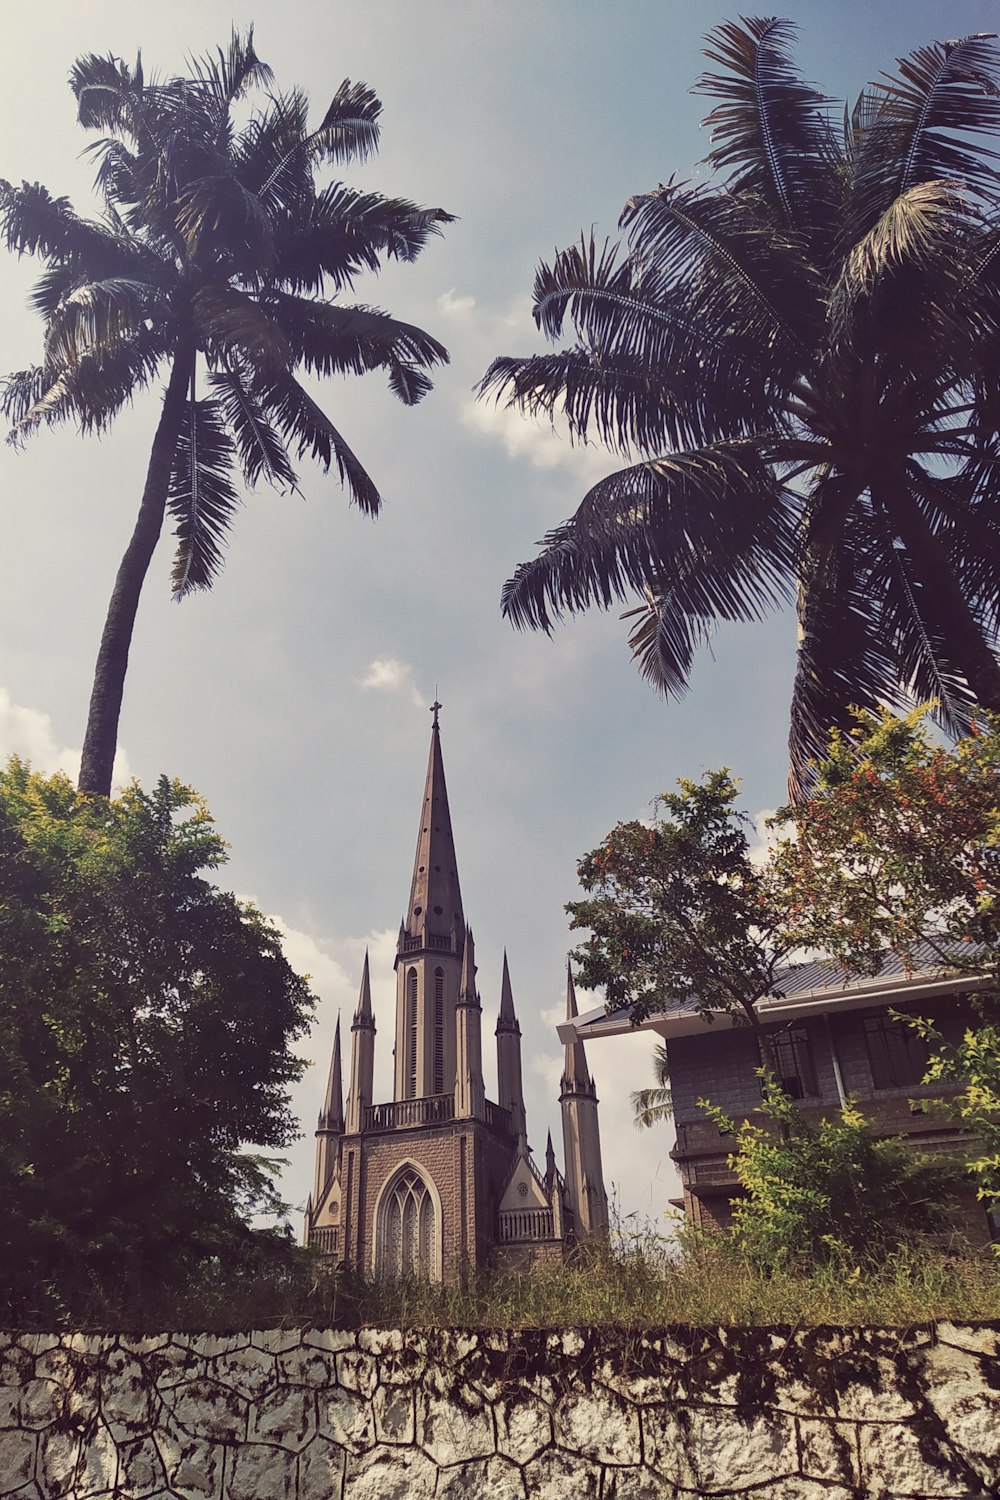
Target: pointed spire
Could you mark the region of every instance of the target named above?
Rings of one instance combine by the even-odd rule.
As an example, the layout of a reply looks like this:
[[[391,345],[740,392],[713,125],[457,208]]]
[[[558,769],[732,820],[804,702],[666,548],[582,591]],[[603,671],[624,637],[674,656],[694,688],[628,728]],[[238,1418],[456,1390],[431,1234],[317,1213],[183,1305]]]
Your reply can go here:
[[[562,1079],[562,1090],[564,1094],[593,1090],[593,1084],[588,1070],[583,1042],[578,1039],[566,1045],[564,1071]],[[570,959],[567,957],[567,1021],[578,1018],[578,1011]]]
[[[545,1157],[545,1178],[546,1184],[550,1187],[555,1179],[556,1171],[555,1154],[551,1134],[551,1129],[547,1133],[547,1137]]]
[[[502,1031],[516,1031],[520,1036],[520,1030],[515,1012],[506,949],[503,956],[501,995],[497,1026],[497,1035]]]
[[[428,937],[449,938],[454,927],[460,935],[465,927],[441,747],[437,705],[433,710],[434,717],[409,903],[404,921],[406,933],[426,941]]]
[[[353,1020],[352,1030],[362,1026],[369,1026],[374,1030],[374,1019],[372,1007],[369,966],[369,954],[366,948],[358,1005]]]
[[[475,952],[473,932],[470,924],[466,931],[458,998],[458,1004],[477,1004]]]
[[[319,1124],[320,1128],[342,1132],[344,1121],[342,1085],[341,1040],[340,1015],[338,1014],[335,1031],[331,1064],[323,1109],[320,1115]]]

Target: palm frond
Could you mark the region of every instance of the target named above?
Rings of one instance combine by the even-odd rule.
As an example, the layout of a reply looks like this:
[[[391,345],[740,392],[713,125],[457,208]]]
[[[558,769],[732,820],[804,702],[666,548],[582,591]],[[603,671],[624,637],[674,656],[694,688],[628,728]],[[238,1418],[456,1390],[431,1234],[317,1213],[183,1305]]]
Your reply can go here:
[[[720,101],[705,119],[713,142],[705,161],[715,170],[727,174],[729,190],[759,193],[787,225],[802,229],[828,223],[836,197],[836,166],[838,155],[828,113],[829,100],[801,79],[789,56],[789,44],[796,28],[793,22],[771,17],[723,23],[708,34],[705,56],[726,71],[703,74],[695,91]]]
[[[132,134],[135,122],[134,113],[135,100],[143,85],[139,64],[135,74],[124,61],[112,55],[87,54],[76,60],[70,73],[70,86],[77,100],[79,122],[87,128],[101,129]]]
[[[796,557],[797,500],[775,477],[763,454],[751,443],[730,443],[697,452],[664,456],[610,476],[591,489],[573,519],[544,537],[542,554],[517,568],[502,590],[502,610],[516,627],[549,629],[566,613],[576,613],[593,604],[603,609],[633,593],[657,601],[656,680],[662,690],[678,697],[685,690],[696,645],[705,638],[711,620],[754,620],[789,596]],[[648,660],[645,635],[635,642],[640,664]]]
[[[954,340],[961,337],[967,313],[956,295],[970,272],[964,239],[969,228],[966,204],[953,184],[937,181],[916,183],[893,198],[879,219],[854,243],[840,261],[840,269],[829,295],[829,318],[834,339],[848,338],[852,321],[857,317],[869,321],[868,334],[883,342],[885,334],[878,324],[877,296],[892,277],[897,279],[887,317],[892,325],[898,323],[900,298],[909,304],[912,316],[919,319],[922,337],[935,327],[954,348]]]
[[[852,192],[844,229],[847,240],[854,240],[882,217],[892,200],[922,182],[949,181],[994,203],[998,200],[997,153],[984,142],[1000,133],[1000,56],[991,36],[973,35],[957,40],[920,47],[898,62],[899,72],[870,85],[864,114],[858,116]]]
[[[367,515],[376,516],[381,508],[381,497],[375,484],[337,429],[318,405],[291,375],[281,376],[257,376],[251,392],[288,444],[295,444],[298,457],[310,456],[327,472],[335,463],[342,484],[347,488],[350,498]]]
[[[879,631],[868,586],[871,552],[878,544],[870,519],[870,507],[847,478],[835,474],[824,479],[812,491],[799,574],[798,645],[789,730],[789,798],[800,801],[810,786],[815,764],[826,755],[831,727],[848,732],[853,725],[852,705],[876,713],[881,705],[900,706],[901,700],[894,650]]]
[[[192,59],[190,64],[193,77],[213,96],[220,121],[227,116],[231,105],[253,87],[268,88],[273,81],[273,71],[256,54],[253,38],[254,29],[251,24],[243,34],[233,28],[228,46],[225,50],[221,48],[201,59]]]
[[[210,398],[188,403],[175,454],[167,500],[167,510],[174,521],[177,547],[172,573],[172,594],[178,600],[196,589],[209,589],[222,566],[225,538],[241,501],[231,479],[232,448],[218,403]]]
[[[229,173],[201,177],[186,186],[176,197],[176,225],[184,239],[188,255],[193,261],[229,266],[233,273],[256,275],[269,272],[274,260],[274,239],[271,221],[259,200]]]
[[[105,431],[123,406],[132,401],[136,391],[150,384],[171,346],[162,329],[141,328],[134,338],[102,351],[99,358],[85,354],[73,366],[63,366],[55,372],[45,366],[10,377],[13,384],[7,388],[8,413],[14,424],[7,440],[17,447],[41,425],[56,425],[67,420],[75,420],[84,434]]]
[[[102,281],[89,281],[74,288],[50,313],[46,328],[45,351],[46,362],[54,368],[76,364],[87,355],[98,364],[124,342],[132,341],[144,330],[151,315],[163,315],[166,310],[146,283],[124,278],[114,278]]]
[[[700,313],[711,330],[731,328],[735,318],[746,336],[759,339],[777,358],[785,347],[799,363],[822,327],[824,285],[794,239],[772,228],[764,229],[757,202],[749,194],[724,194],[671,181],[651,192],[633,197],[626,205],[619,224],[629,229],[633,260],[670,284],[685,282],[698,300]]]
[[[320,125],[309,137],[309,148],[312,159],[344,162],[355,159],[363,161],[377,153],[379,140],[379,119],[382,108],[381,102],[367,84],[345,79],[338,89]]]
[[[261,370],[287,368],[292,357],[287,336],[281,325],[258,300],[226,285],[215,284],[201,287],[191,300],[197,331],[211,355],[216,348],[224,354],[234,351],[248,359]]]
[[[665,1043],[656,1043],[652,1064],[656,1086],[632,1092],[630,1098],[633,1110],[634,1124],[637,1129],[649,1128],[668,1119],[672,1113],[672,1102],[669,1085],[669,1060]]]
[[[422,329],[395,319],[381,311],[363,306],[347,306],[275,292],[261,300],[285,335],[292,364],[322,376],[347,373],[362,374],[377,369],[388,369],[391,389],[407,404],[414,404],[431,387],[424,370],[449,360],[446,348]]]
[[[262,476],[275,488],[297,491],[297,478],[289,460],[284,443],[269,422],[260,404],[251,393],[252,373],[228,370],[209,375],[209,381],[223,421],[233,437],[240,463],[248,484],[252,487]]]
[[[776,398],[780,404],[787,392],[768,378],[761,342],[745,312],[741,320],[723,317],[720,299],[713,293],[706,299],[683,284],[673,285],[638,256],[617,260],[617,247],[606,245],[599,250],[594,235],[559,253],[552,265],[539,265],[534,288],[535,321],[552,340],[560,336],[567,316],[580,343],[598,364],[625,358],[647,367],[670,396],[668,402],[695,444],[741,435],[772,424]]]
[[[453,221],[453,216],[440,209],[423,209],[405,200],[358,192],[337,181],[308,199],[304,209],[296,204],[295,211],[277,220],[275,230],[276,252],[273,279],[293,293],[321,292],[328,279],[336,292],[348,288],[362,271],[378,272],[383,257],[410,262],[415,260],[432,235],[440,234],[442,225]]]

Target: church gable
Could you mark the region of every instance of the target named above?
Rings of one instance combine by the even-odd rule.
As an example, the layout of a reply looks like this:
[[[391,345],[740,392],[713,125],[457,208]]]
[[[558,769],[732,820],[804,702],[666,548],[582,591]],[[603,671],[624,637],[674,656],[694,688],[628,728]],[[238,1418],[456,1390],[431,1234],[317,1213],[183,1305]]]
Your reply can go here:
[[[519,1153],[510,1176],[502,1194],[499,1206],[500,1212],[536,1208],[549,1208],[549,1200],[542,1182],[526,1154]]]

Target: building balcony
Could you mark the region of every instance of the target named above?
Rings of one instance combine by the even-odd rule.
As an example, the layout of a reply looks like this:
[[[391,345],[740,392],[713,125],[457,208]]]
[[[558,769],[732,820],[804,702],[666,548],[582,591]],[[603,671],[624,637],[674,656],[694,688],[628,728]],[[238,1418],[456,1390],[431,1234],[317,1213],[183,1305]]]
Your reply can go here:
[[[392,1131],[448,1122],[455,1118],[454,1093],[413,1098],[372,1105],[364,1110],[361,1129],[366,1132]]]
[[[450,936],[444,936],[428,934],[423,938],[405,933],[402,940],[402,952],[411,953],[423,950],[446,952],[450,953],[455,950]]]
[[[502,1244],[516,1241],[535,1241],[551,1239],[553,1235],[553,1215],[551,1209],[534,1208],[530,1209],[501,1211],[498,1216],[499,1239]]]
[[[386,1132],[449,1123],[456,1120],[454,1093],[432,1095],[377,1104],[368,1107],[363,1111],[362,1128],[363,1132]],[[509,1111],[490,1101],[485,1100],[484,1121],[488,1128],[507,1137],[514,1137],[513,1122]]]

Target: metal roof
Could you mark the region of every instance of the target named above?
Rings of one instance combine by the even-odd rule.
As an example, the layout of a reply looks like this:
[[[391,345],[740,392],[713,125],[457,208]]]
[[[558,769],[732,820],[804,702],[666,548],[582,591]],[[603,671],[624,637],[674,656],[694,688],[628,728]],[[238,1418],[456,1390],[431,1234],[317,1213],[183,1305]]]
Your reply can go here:
[[[775,993],[757,1003],[760,1019],[786,1020],[792,1016],[883,1003],[905,1003],[909,1000],[962,989],[980,989],[994,982],[993,972],[985,968],[973,972],[942,962],[936,949],[929,943],[915,946],[910,962],[888,949],[877,973],[871,976],[850,975],[835,959],[819,958],[785,966],[777,971]],[[587,1040],[639,1030],[652,1030],[664,1036],[694,1034],[713,1022],[732,1025],[732,1016],[725,1007],[700,1007],[694,997],[670,999],[655,1013],[633,1026],[630,1006],[609,1013],[601,1006],[557,1027],[561,1041]],[[964,950],[973,961],[977,956],[977,949],[971,944]]]

